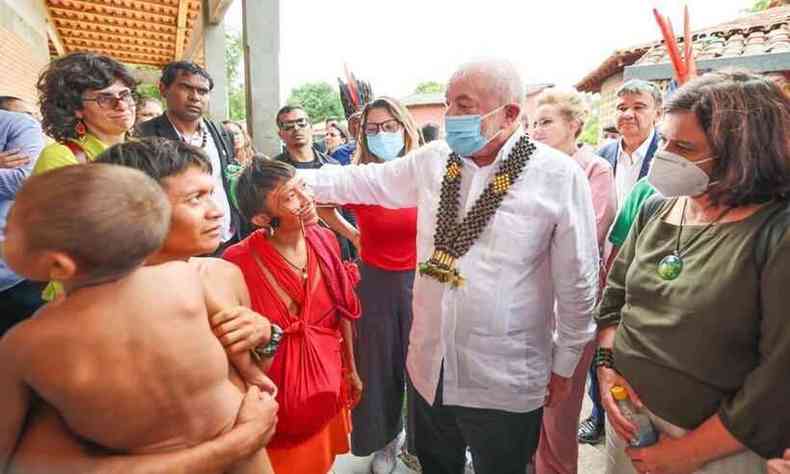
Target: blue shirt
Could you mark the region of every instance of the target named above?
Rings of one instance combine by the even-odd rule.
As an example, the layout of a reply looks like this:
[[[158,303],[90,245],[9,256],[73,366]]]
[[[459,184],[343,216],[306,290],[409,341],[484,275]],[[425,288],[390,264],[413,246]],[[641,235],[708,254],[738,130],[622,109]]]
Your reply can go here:
[[[25,114],[0,110],[0,152],[18,150],[32,158],[27,164],[16,168],[0,168],[0,241],[4,240],[4,233],[7,214],[13,204],[15,196],[25,180],[30,174],[39,155],[44,145],[44,138],[39,123]],[[24,280],[9,269],[4,260],[0,257],[0,291],[4,291]]]
[[[342,145],[335,149],[330,155],[334,159],[338,161],[342,165],[346,165],[350,164],[352,156],[357,147],[356,141],[353,141]]]

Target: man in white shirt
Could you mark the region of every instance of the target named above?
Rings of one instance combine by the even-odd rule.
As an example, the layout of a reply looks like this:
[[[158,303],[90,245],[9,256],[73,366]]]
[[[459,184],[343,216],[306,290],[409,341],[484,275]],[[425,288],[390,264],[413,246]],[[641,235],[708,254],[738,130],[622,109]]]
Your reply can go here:
[[[417,394],[415,414],[417,451],[424,473],[462,473],[467,445],[471,448],[476,474],[523,474],[537,446],[543,406],[563,397],[584,345],[591,339],[594,331],[590,316],[595,301],[598,263],[594,214],[588,182],[579,166],[560,152],[529,140],[519,125],[524,86],[510,62],[482,61],[463,65],[448,82],[445,126],[447,141],[436,141],[403,157],[384,164],[324,168],[304,173],[319,202],[376,204],[391,208],[418,207],[417,252],[421,275],[415,280],[412,324],[407,361],[408,374]]]
[[[653,84],[647,81],[635,79],[626,82],[616,91],[616,126],[621,139],[608,143],[599,149],[597,153],[609,161],[614,171],[619,209],[638,180],[646,176],[653,156],[658,147],[658,139],[655,133],[655,126],[660,116],[662,99],[660,90]]]
[[[662,99],[660,90],[652,83],[642,80],[635,79],[625,82],[617,91],[616,112],[615,121],[617,130],[621,137],[618,141],[608,142],[596,152],[611,164],[614,170],[618,207],[618,211],[622,209],[623,204],[638,180],[644,178],[647,174],[654,155],[658,148],[658,137],[655,132],[655,126],[660,116]],[[600,399],[596,369],[590,368],[590,376],[589,395],[593,403],[592,414],[580,423],[577,435],[578,441],[582,443],[597,444],[603,439],[605,415]]]

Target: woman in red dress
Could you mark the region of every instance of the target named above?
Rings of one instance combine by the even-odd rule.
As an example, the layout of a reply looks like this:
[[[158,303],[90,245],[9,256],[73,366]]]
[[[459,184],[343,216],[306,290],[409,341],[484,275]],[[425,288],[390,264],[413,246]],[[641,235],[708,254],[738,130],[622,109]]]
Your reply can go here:
[[[353,267],[341,261],[339,247],[333,233],[316,225],[318,220],[313,199],[291,165],[255,157],[239,178],[236,192],[239,209],[259,230],[226,251],[224,257],[240,267],[250,290],[252,309],[266,316],[283,331],[282,341],[275,353],[265,352],[261,356],[270,357],[271,363],[268,374],[279,388],[277,399],[280,406],[277,432],[267,448],[276,473],[324,474],[331,468],[336,455],[348,452],[350,427],[349,410],[361,397],[362,386],[353,357],[352,321],[359,317],[360,305],[353,288],[359,278]]]

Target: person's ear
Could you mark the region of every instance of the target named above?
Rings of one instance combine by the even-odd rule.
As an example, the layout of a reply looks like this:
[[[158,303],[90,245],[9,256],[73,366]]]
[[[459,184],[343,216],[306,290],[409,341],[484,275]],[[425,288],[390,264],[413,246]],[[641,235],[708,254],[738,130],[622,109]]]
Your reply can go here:
[[[62,252],[49,252],[44,256],[48,271],[50,280],[61,281],[67,281],[73,279],[77,272],[77,265],[73,258]]]
[[[163,82],[161,80],[158,84],[158,89],[161,97],[165,99],[167,98],[167,88]]]
[[[521,111],[521,107],[517,104],[507,104],[504,109],[506,120],[507,127],[511,125],[515,122],[519,121]]]
[[[272,222],[272,218],[266,214],[261,213],[254,216],[251,220],[252,224],[257,227],[264,228],[269,227]]]

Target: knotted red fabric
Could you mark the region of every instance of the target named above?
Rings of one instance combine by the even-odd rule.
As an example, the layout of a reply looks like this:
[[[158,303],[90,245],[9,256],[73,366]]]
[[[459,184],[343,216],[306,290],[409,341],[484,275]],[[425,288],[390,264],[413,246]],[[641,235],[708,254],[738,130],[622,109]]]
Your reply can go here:
[[[226,250],[224,257],[241,268],[250,292],[252,308],[282,328],[285,334],[268,373],[279,389],[277,399],[279,405],[277,433],[269,444],[273,447],[286,447],[298,444],[319,431],[336,416],[344,404],[343,369],[341,353],[342,339],[339,327],[340,318],[357,319],[360,314],[360,303],[353,289],[359,278],[358,273],[341,261],[339,247],[333,233],[318,226],[310,226],[305,229],[308,257],[306,282],[289,264],[268,241],[263,231],[257,231],[241,242]],[[300,309],[295,314],[290,311],[288,301],[282,298],[283,293]]]

